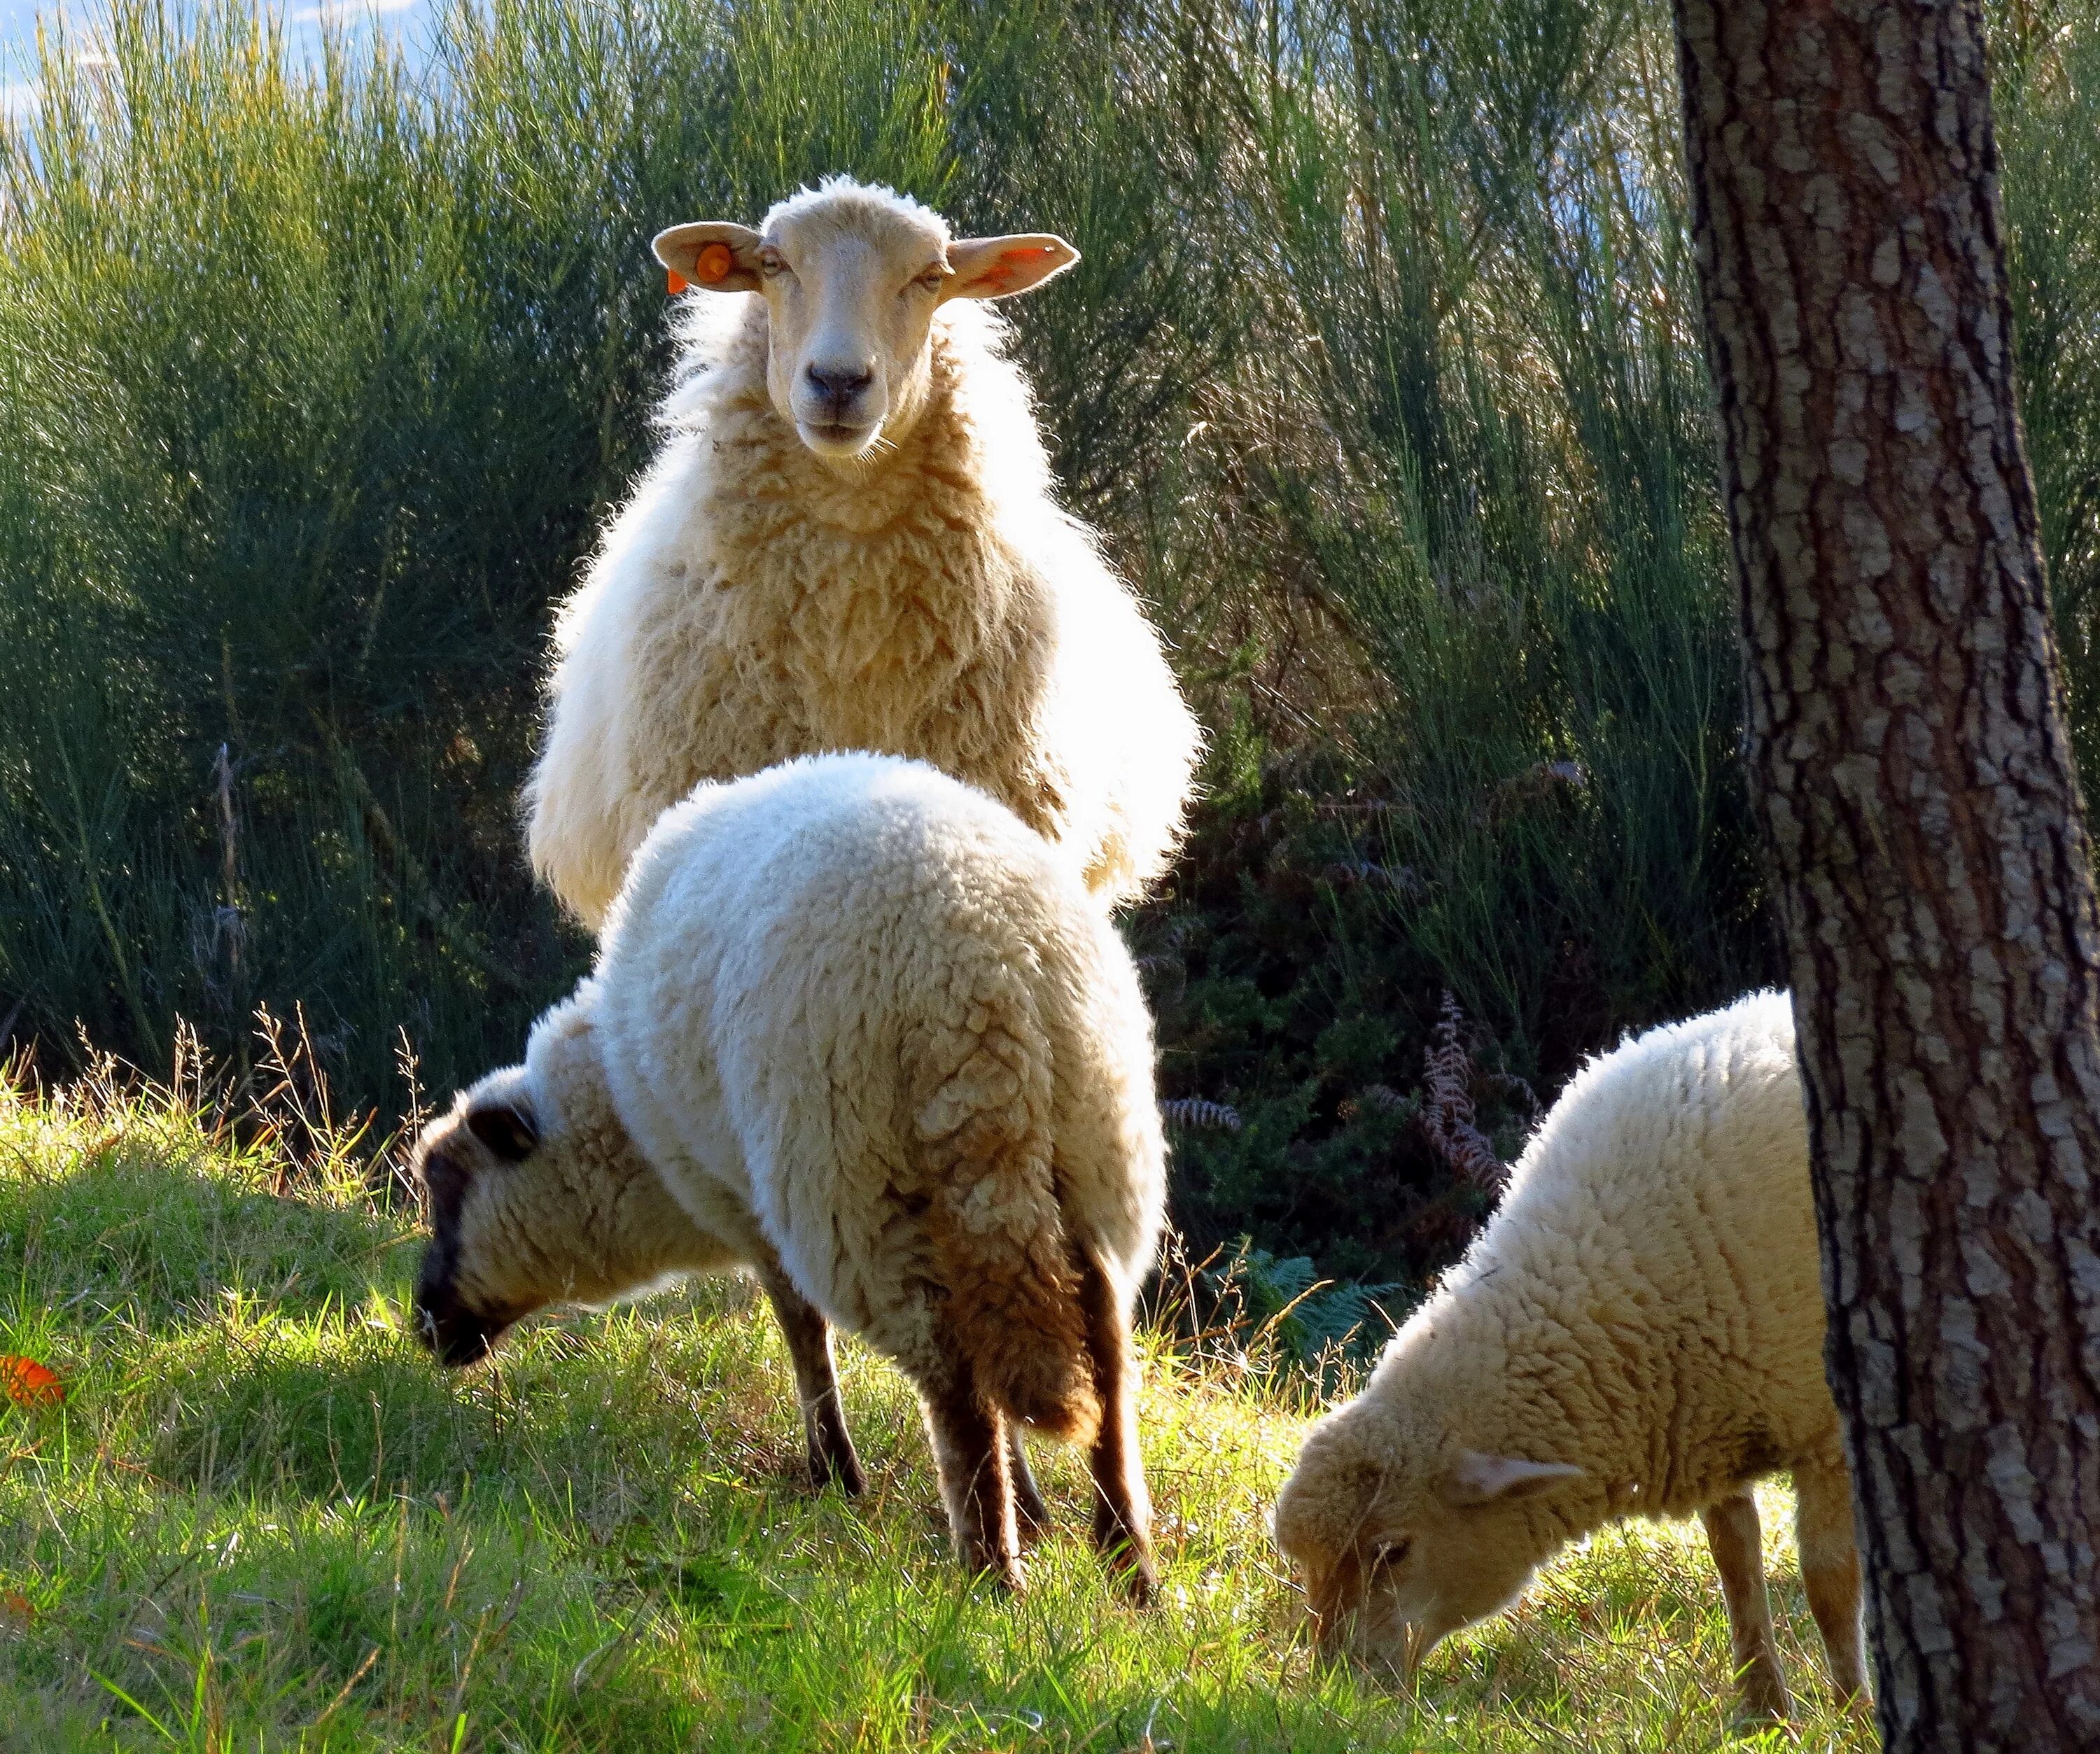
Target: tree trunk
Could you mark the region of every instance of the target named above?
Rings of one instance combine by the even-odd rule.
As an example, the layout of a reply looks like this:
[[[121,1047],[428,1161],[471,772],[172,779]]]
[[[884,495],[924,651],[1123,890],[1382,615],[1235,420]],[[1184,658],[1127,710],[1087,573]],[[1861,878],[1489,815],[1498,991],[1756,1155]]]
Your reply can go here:
[[[1973,0],[1675,0],[1696,232],[1741,614],[1751,771],[1791,972],[1805,1077],[1830,1330],[1828,1362],[1855,1478],[1881,1729],[1888,1749],[1965,1754],[2100,1748],[2100,1206],[2092,1179],[2100,1163],[2099,923],[2014,390],[2003,240],[1981,18]]]

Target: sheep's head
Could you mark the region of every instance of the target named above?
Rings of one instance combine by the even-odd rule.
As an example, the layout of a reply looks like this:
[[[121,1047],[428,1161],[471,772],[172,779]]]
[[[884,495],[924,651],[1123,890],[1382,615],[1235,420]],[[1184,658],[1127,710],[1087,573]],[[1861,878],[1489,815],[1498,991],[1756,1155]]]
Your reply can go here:
[[[721,1253],[681,1213],[611,1112],[589,1031],[572,1028],[536,1034],[531,1064],[495,1072],[457,1097],[451,1111],[429,1125],[416,1147],[415,1163],[430,1231],[415,1293],[414,1325],[419,1338],[448,1365],[479,1361],[511,1325],[554,1302],[604,1303],[689,1267],[711,1264]]]
[[[1278,1545],[1299,1571],[1321,1649],[1392,1671],[1407,1682],[1428,1651],[1445,1635],[1506,1607],[1560,1541],[1533,1501],[1582,1475],[1581,1468],[1479,1452],[1457,1442],[1438,1422],[1414,1419],[1411,1411],[1363,1399],[1339,1411],[1313,1428],[1276,1505],[1274,1527]]]
[[[885,438],[893,442],[910,429],[924,405],[930,381],[932,328],[938,307],[951,298],[998,298],[1029,291],[1079,259],[1076,250],[1056,236],[1035,234],[954,240],[939,215],[890,191],[837,178],[775,205],[759,231],[726,221],[680,224],[658,235],[652,247],[677,288],[686,284],[708,292],[758,292],[766,302],[769,322],[768,389],[774,407],[813,452],[833,460],[865,457]]]
[[[523,1083],[521,1068],[459,1095],[452,1111],[430,1124],[416,1146],[415,1166],[431,1234],[420,1270],[414,1306],[415,1331],[445,1364],[461,1365],[479,1360],[506,1329],[549,1300],[525,1280],[510,1244],[519,1227],[513,1211],[529,1173],[524,1170],[538,1143],[538,1122],[522,1091],[504,1089],[504,1083]]]

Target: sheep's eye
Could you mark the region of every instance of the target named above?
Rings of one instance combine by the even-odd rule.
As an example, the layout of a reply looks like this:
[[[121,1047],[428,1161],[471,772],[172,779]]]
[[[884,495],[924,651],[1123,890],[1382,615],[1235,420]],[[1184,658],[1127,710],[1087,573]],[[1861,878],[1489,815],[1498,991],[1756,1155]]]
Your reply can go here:
[[[1396,1540],[1380,1544],[1371,1554],[1371,1568],[1375,1574],[1389,1574],[1404,1562],[1411,1547],[1411,1539],[1405,1537]]]
[[[938,263],[917,276],[914,284],[919,289],[930,292],[938,292],[946,277],[946,271]]]
[[[761,252],[760,261],[761,273],[766,278],[774,278],[790,271],[785,259],[776,252],[769,249]]]

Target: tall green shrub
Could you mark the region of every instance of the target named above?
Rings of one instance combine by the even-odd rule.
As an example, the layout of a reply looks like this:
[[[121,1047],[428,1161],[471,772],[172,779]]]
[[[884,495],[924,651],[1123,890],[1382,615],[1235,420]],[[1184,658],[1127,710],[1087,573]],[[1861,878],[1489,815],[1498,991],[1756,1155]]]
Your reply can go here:
[[[7,487],[0,551],[0,1016],[65,1049],[73,1025],[149,1062],[164,1056],[178,1013],[236,1048],[254,1003],[303,1002],[355,1094],[377,1100],[402,1025],[442,1085],[514,1048],[524,1020],[574,975],[582,947],[534,892],[519,857],[514,801],[528,763],[549,610],[646,454],[646,416],[667,362],[664,294],[646,240],[670,218],[719,212],[753,218],[788,188],[844,166],[993,223],[1040,224],[1026,178],[963,140],[1029,147],[1115,117],[1118,98],[1052,9],[806,3],[602,5],[524,0],[452,10],[420,82],[385,49],[295,69],[274,26],[236,0],[186,13],[120,0],[104,29],[107,67],[47,44],[43,109],[6,147],[0,313]],[[1049,335],[1052,383],[1128,383],[1158,325],[1142,319],[1162,226],[1142,134],[1127,128],[1087,168],[1116,220],[1088,261],[1088,308],[1123,333]],[[1120,467],[1066,456],[1070,474],[1111,498]],[[1063,399],[1082,429],[1113,425],[1083,392]]]

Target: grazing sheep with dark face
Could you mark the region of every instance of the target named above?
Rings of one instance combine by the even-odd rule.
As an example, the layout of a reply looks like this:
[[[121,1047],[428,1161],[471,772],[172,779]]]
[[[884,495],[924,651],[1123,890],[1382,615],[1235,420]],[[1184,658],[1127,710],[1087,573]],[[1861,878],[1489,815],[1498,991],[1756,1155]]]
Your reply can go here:
[[[589,1077],[564,1078],[562,1068],[588,1055],[593,1044],[586,1025],[545,1032],[535,1041],[542,1066],[567,1094],[567,1152],[540,1160],[530,1178],[505,1173],[533,1152],[523,1105],[487,1100],[506,1086],[504,1073],[483,1082],[426,1130],[417,1157],[433,1239],[423,1258],[417,1298],[417,1331],[448,1365],[477,1363],[506,1327],[551,1302],[604,1304],[691,1275],[751,1271],[766,1290],[787,1343],[804,1417],[811,1478],[857,1496],[865,1479],[845,1424],[827,1322],[796,1289],[759,1232],[731,1206],[712,1211],[708,1227],[695,1221],[630,1143]]]
[[[524,1064],[483,1078],[419,1144],[434,1231],[417,1294],[419,1328],[448,1362],[479,1357],[508,1324],[558,1298],[602,1302],[682,1271],[757,1265],[788,1321],[805,1306],[867,1339],[901,1365],[919,1389],[957,1543],[968,1567],[1019,1584],[1017,1511],[1035,1508],[1013,1438],[1019,1423],[1090,1446],[1097,1536],[1142,1598],[1152,1585],[1149,1509],[1136,1446],[1128,1311],[1160,1225],[1164,1169],[1149,1018],[1130,958],[1104,912],[1048,844],[989,799],[922,764],[860,754],[801,760],[729,785],[703,785],[651,832],[611,914],[594,974],[534,1028]],[[815,1374],[796,1354],[807,1408]]]

